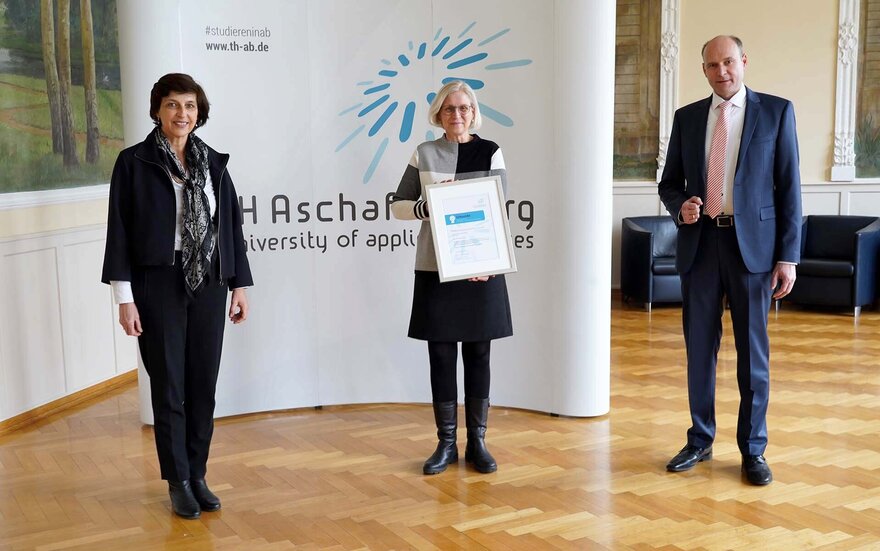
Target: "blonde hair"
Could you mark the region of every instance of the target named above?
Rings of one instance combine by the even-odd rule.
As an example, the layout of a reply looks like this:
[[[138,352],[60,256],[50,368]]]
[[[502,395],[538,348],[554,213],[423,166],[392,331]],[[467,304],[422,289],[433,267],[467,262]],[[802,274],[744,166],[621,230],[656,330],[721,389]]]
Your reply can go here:
[[[466,83],[462,81],[451,81],[445,85],[438,91],[429,108],[428,116],[428,120],[431,125],[438,127],[442,127],[439,117],[442,106],[448,96],[452,93],[461,91],[465,93],[468,97],[474,112],[474,115],[471,123],[469,129],[476,130],[480,128],[482,124],[482,119],[477,98],[472,88]]]

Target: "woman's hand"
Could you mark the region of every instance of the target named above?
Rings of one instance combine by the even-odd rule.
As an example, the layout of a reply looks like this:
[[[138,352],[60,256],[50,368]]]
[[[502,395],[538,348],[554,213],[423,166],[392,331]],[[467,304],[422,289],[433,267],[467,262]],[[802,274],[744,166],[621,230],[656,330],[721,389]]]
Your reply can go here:
[[[119,322],[127,335],[132,336],[140,336],[142,333],[142,328],[138,310],[134,302],[119,304]]]
[[[247,319],[248,311],[248,303],[244,287],[233,290],[229,313],[229,318],[232,323],[237,324],[243,322]]]
[[[484,282],[488,281],[490,277],[495,277],[493,276],[481,276],[479,277],[469,278],[468,281],[473,282]]]

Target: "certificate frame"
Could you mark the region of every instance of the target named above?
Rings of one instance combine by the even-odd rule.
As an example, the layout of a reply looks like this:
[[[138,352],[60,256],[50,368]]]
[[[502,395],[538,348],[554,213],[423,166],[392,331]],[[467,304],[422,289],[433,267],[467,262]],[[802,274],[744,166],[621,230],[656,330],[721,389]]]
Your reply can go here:
[[[430,215],[430,222],[440,281],[444,282],[516,272],[517,270],[513,243],[511,238],[501,177],[493,176],[430,184],[424,187]]]

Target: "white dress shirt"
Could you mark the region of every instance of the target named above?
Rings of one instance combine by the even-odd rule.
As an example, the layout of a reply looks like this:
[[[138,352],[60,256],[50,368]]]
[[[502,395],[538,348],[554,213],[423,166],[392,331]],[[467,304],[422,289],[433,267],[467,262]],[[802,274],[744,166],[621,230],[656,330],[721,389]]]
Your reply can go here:
[[[746,89],[744,85],[730,100],[731,104],[729,108],[728,129],[729,133],[725,155],[726,163],[722,191],[720,215],[730,215],[734,214],[733,193],[735,172],[741,141],[744,119],[746,95]],[[726,100],[713,93],[711,106],[708,114],[705,145],[705,155],[707,171],[713,133],[718,119],[719,111],[716,107]]]

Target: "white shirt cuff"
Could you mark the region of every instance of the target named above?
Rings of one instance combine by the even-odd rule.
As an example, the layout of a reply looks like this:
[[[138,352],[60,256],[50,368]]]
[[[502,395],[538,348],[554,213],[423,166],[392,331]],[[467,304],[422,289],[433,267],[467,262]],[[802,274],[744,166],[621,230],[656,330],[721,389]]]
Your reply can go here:
[[[113,296],[115,304],[122,304],[134,302],[132,290],[130,281],[110,281],[113,292]]]

